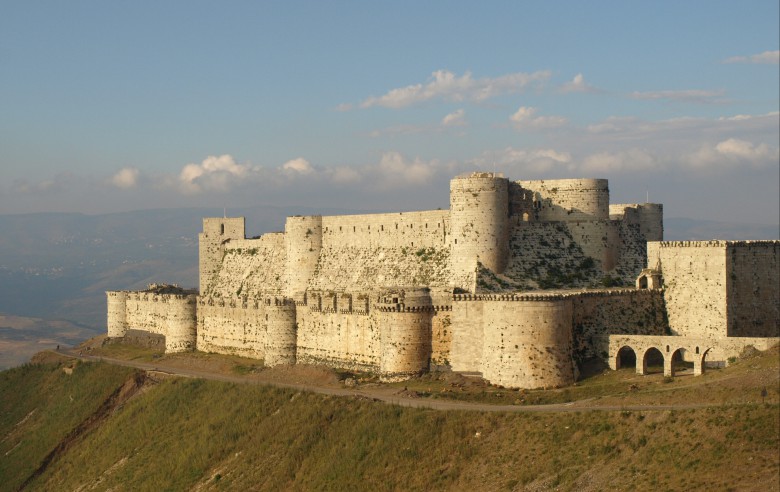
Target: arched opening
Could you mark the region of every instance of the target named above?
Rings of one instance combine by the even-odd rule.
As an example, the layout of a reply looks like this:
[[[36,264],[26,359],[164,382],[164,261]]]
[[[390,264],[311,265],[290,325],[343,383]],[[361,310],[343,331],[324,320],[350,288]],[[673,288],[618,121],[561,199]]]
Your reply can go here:
[[[647,289],[648,287],[648,281],[646,276],[641,276],[638,281],[638,288],[641,289]]]
[[[672,361],[671,365],[672,375],[673,376],[679,373],[690,373],[694,368],[694,362],[690,355],[690,353],[683,348],[679,348],[672,353]]]
[[[707,357],[711,355],[712,351],[708,348],[708,349],[704,350],[701,359],[701,369],[702,373],[707,369],[717,369],[725,367],[725,361],[707,361]]]
[[[225,226],[223,222],[221,225],[220,223],[220,235],[224,235],[225,230]]]
[[[522,216],[522,220],[525,222],[528,222],[529,220],[529,215],[526,211]]]
[[[629,346],[625,346],[620,348],[616,355],[616,363],[615,365],[616,369],[627,368],[636,368],[637,357],[635,351]]]
[[[643,369],[642,374],[646,375],[651,374],[664,373],[664,357],[661,351],[655,347],[651,347],[645,351],[642,364]]]

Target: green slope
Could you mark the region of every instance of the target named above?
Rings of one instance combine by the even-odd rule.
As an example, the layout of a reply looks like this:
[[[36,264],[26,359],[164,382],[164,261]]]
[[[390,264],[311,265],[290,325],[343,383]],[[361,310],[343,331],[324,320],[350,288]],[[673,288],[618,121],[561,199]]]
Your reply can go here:
[[[760,403],[685,411],[607,412],[501,414],[404,408],[354,398],[332,397],[267,387],[178,378],[155,380],[126,369],[96,363],[76,365],[71,376],[64,373],[62,364],[30,365],[0,373],[0,473],[3,490],[17,490],[64,438],[66,442],[41,474],[28,483],[28,490],[485,490],[699,490],[778,490],[780,427],[778,406]]]

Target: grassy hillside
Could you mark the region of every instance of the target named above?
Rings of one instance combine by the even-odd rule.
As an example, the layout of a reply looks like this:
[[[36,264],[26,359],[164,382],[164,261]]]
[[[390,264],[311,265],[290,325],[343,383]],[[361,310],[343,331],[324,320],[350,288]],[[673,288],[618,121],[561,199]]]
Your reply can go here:
[[[758,403],[681,411],[538,413],[505,414],[404,408],[356,398],[334,397],[260,386],[180,378],[166,378],[101,363],[56,362],[28,365],[0,373],[0,489],[17,491],[23,483],[28,490],[366,490],[426,490],[430,489],[473,490],[674,490],[691,489],[732,490],[777,490],[780,473],[780,417],[778,405]]]

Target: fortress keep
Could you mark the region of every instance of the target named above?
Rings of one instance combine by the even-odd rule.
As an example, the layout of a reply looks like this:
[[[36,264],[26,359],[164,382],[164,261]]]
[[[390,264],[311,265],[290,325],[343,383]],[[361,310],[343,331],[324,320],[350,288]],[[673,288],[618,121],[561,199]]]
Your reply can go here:
[[[579,362],[592,357],[604,358],[615,369],[634,356],[637,372],[645,373],[649,356],[660,351],[667,375],[674,375],[673,359],[693,361],[695,374],[704,370],[705,364],[723,363],[749,344],[763,349],[780,340],[780,241],[663,242],[663,207],[659,204],[610,204],[607,179],[511,181],[496,173],[470,173],[451,180],[449,210],[356,215],[288,217],[284,231],[246,239],[243,218],[205,218],[199,238],[199,291],[154,285],[144,292],[108,292],[108,337],[119,338],[134,328],[165,336],[166,352],[193,350],[241,355],[264,360],[265,365],[312,363],[377,373],[386,379],[400,379],[429,370],[442,369],[479,374],[496,385],[528,388],[562,386],[576,381]]]

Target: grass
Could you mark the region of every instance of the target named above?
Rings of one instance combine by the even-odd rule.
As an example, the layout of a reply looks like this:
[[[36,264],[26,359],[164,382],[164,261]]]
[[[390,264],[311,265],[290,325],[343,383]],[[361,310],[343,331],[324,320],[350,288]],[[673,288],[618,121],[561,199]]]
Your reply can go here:
[[[103,490],[367,490],[601,490],[609,488],[621,490],[776,490],[780,472],[780,412],[777,377],[777,351],[736,362],[730,367],[697,377],[681,377],[665,384],[661,375],[642,378],[627,370],[591,377],[572,387],[557,390],[518,392],[492,387],[469,387],[464,393],[506,404],[508,395],[559,402],[586,397],[627,404],[701,398],[726,399],[724,406],[680,411],[633,411],[507,414],[403,408],[355,398],[335,397],[267,387],[181,378],[166,378],[114,410],[109,418],[52,462],[46,472],[31,483],[30,490],[75,490],[82,487]],[[133,374],[132,370],[99,363],[76,363],[70,376],[62,369],[71,363],[29,365],[0,373],[0,490],[16,490],[52,448]],[[456,388],[431,376],[402,384]],[[761,386],[768,388],[767,404],[753,391]],[[233,367],[249,367],[245,359],[235,358]],[[210,356],[193,354],[197,360]]]
[[[115,366],[79,363],[65,364],[29,364],[0,373],[0,465],[1,489],[14,491],[36,469],[43,458],[75,427],[95,411],[105,399],[133,373],[131,369]],[[62,368],[73,369],[69,376]]]

